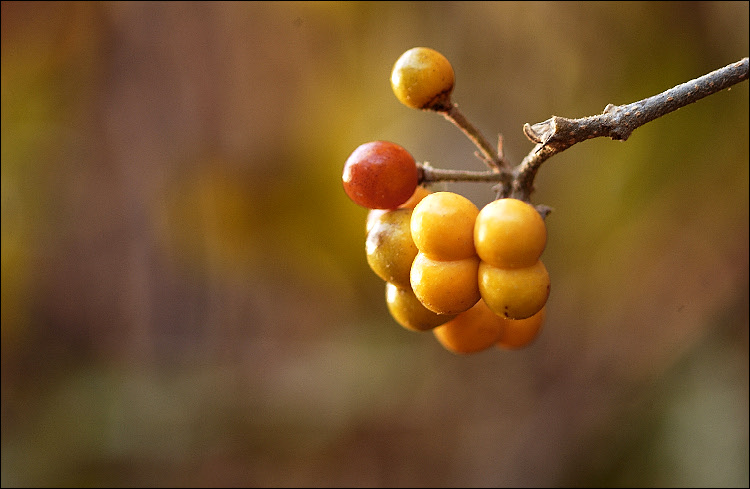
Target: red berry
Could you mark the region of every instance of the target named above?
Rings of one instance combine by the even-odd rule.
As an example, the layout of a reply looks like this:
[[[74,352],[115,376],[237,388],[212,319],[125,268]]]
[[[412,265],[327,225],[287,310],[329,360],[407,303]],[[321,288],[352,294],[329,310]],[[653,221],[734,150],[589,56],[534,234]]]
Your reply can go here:
[[[418,183],[418,171],[415,160],[410,153],[397,144],[385,141],[375,141],[360,145],[349,157],[344,165],[343,176],[343,186],[346,193],[352,201],[364,207],[372,209],[393,209],[406,202],[413,195]]]

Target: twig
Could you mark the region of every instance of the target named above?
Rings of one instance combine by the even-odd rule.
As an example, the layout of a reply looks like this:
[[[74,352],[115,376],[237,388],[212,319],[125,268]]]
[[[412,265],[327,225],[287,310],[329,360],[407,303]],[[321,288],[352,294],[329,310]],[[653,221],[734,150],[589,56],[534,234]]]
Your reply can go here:
[[[480,151],[481,155],[480,159],[493,171],[497,172],[510,169],[510,164],[505,160],[501,151],[496,151],[473,124],[472,125],[460,111],[455,103],[451,103],[446,110],[437,110],[440,114],[459,128],[477,147]]]
[[[420,172],[420,183],[428,183],[440,181],[449,182],[465,181],[510,183],[512,176],[509,172],[498,172],[493,170],[485,171],[456,170],[446,169],[439,169],[431,167],[428,163],[425,162],[418,165]]]
[[[700,77],[677,86],[659,94],[633,103],[617,106],[610,104],[606,106],[602,114],[578,119],[571,119],[554,116],[546,121],[532,125],[525,124],[523,129],[526,136],[536,145],[515,170],[512,196],[527,201],[533,189],[533,180],[540,165],[549,158],[580,142],[597,137],[609,137],[615,140],[626,141],[635,129],[653,120],[738,83],[748,79],[748,57]]]

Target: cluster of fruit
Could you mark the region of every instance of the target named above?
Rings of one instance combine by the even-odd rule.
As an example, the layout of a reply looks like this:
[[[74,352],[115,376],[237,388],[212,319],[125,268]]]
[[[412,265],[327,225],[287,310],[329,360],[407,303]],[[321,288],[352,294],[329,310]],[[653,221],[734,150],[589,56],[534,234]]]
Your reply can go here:
[[[387,306],[394,319],[405,328],[416,331],[431,331],[445,348],[455,353],[475,353],[491,347],[518,348],[527,345],[537,336],[545,317],[545,306],[550,290],[549,274],[540,259],[546,244],[547,234],[543,218],[531,204],[512,198],[502,198],[491,202],[481,209],[462,195],[445,191],[433,192],[420,185],[419,169],[413,156],[398,144],[385,141],[373,141],[359,146],[349,157],[344,165],[343,184],[345,192],[356,203],[370,209],[367,219],[366,255],[369,266],[385,283]],[[421,109],[440,110],[448,103],[454,80],[452,67],[441,54],[427,48],[415,48],[406,52],[395,65],[391,79],[393,89],[398,99],[408,106]]]

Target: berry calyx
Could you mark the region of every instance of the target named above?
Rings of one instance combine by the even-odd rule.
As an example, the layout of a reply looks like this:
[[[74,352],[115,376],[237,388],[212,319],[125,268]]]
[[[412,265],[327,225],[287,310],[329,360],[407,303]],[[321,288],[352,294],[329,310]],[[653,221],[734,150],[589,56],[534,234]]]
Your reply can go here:
[[[398,100],[405,105],[412,108],[428,110],[446,110],[451,106],[450,97],[455,81],[454,71],[449,61],[440,52],[424,47],[415,47],[403,53],[396,62],[391,73],[391,85],[394,93]]]
[[[544,220],[533,206],[520,200],[508,198],[493,201],[486,205],[478,214],[474,229],[474,241],[477,253],[482,260],[496,267],[505,268],[521,268],[533,265],[540,257],[546,245],[547,234]]]
[[[412,155],[402,147],[394,143],[386,141],[374,141],[360,145],[347,159],[344,166],[342,178],[344,190],[351,200],[364,207],[372,209],[394,209],[407,201],[414,193],[418,183],[419,175],[416,162]]]

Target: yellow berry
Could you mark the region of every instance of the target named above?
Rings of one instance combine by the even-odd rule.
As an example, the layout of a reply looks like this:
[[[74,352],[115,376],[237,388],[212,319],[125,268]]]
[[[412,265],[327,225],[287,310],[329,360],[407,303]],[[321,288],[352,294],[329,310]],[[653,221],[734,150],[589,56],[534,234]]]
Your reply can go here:
[[[439,260],[454,260],[468,258],[476,255],[474,243],[474,231],[475,223],[479,210],[471,201],[461,195],[450,192],[435,192],[423,198],[414,209],[411,221],[411,233],[415,244],[420,251],[431,258]]]
[[[411,267],[411,286],[416,296],[428,309],[440,314],[457,314],[471,308],[480,298],[477,276],[479,258],[475,256],[466,259],[447,261],[433,260],[422,253],[418,253]]]
[[[410,287],[406,288],[399,287],[391,283],[386,283],[386,301],[389,311],[394,319],[402,326],[407,329],[414,331],[425,331],[430,330],[454,318],[454,315],[440,315],[429,310],[419,301]]]
[[[454,71],[449,61],[440,53],[432,49],[424,47],[415,47],[402,54],[394,65],[391,76],[391,85],[394,93],[400,102],[409,107],[419,109],[446,110],[450,107],[450,95],[453,89],[455,80]]]
[[[546,305],[541,310],[529,318],[518,320],[505,319],[505,326],[501,335],[496,344],[497,348],[510,349],[518,349],[529,345],[538,335],[546,318]]]
[[[550,281],[548,273],[543,263],[539,259],[534,265],[524,268],[509,269],[496,267],[482,260],[478,268],[478,280],[481,296],[487,304],[489,308],[502,317],[513,319],[524,319],[532,316],[542,309],[546,302],[550,291]]]
[[[474,229],[474,241],[477,253],[483,261],[500,268],[523,268],[533,265],[540,257],[545,248],[547,236],[544,220],[533,206],[517,199],[506,198],[493,201],[488,204],[479,212]]]
[[[366,255],[368,264],[375,273],[384,280],[402,287],[410,287],[410,272],[412,263],[418,251],[412,240],[410,230],[410,219],[413,209],[397,209],[383,214],[376,219],[367,235],[366,244]]]
[[[480,299],[472,308],[458,315],[453,319],[434,329],[433,333],[443,347],[454,353],[467,354],[483,351],[497,343],[502,336],[507,320],[497,315],[488,308],[484,301]]]

